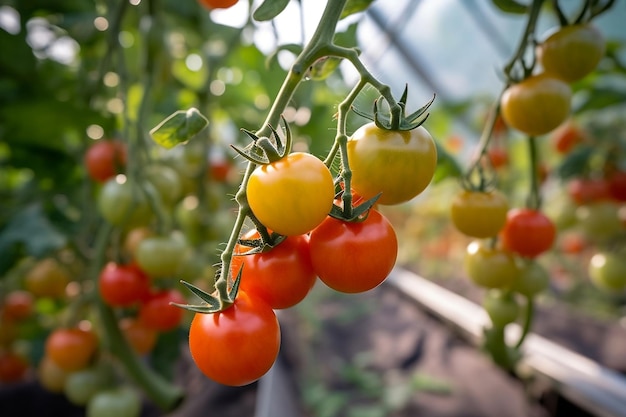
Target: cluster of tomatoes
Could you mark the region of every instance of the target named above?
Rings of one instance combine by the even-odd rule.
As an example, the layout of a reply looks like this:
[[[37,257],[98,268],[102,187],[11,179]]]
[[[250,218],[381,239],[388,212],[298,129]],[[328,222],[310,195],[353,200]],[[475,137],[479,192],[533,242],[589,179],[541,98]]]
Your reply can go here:
[[[258,164],[245,185],[246,199],[252,214],[268,234],[262,239],[262,230],[252,229],[242,234],[234,250],[230,267],[232,277],[238,277],[239,291],[233,303],[222,310],[208,314],[196,313],[190,328],[189,343],[192,356],[200,370],[211,379],[227,385],[244,385],[256,380],[266,373],[275,361],[280,345],[280,329],[274,310],[294,306],[305,298],[318,278],[331,289],[346,293],[366,292],[382,283],[394,267],[398,249],[397,237],[391,223],[374,207],[369,206],[354,218],[345,215],[343,189],[336,184],[343,184],[344,178],[334,180],[330,170],[319,158],[307,153],[286,151],[281,155],[268,152],[269,160]],[[368,200],[378,196],[376,204],[393,205],[408,201],[422,192],[433,178],[437,156],[434,142],[427,130],[421,126],[410,130],[390,130],[369,122],[358,130],[346,141],[354,209]],[[391,164],[405,171],[406,175],[388,175],[385,164]]]
[[[464,261],[466,273],[473,282],[487,290],[483,304],[495,327],[501,327],[518,319],[519,307],[515,293],[531,298],[549,285],[549,272],[536,259],[552,248],[557,238],[557,226],[552,218],[542,211],[536,197],[528,207],[510,207],[506,196],[495,188],[476,187],[463,190],[453,200],[450,213],[453,224],[460,232],[477,240],[468,245]],[[572,151],[576,146],[588,140],[587,136],[569,120],[572,95],[570,83],[580,80],[595,69],[604,53],[605,45],[602,35],[589,23],[561,27],[536,46],[536,54],[539,71],[505,89],[500,99],[501,120],[497,118],[493,133],[499,137],[508,126],[532,138],[552,132],[555,150],[562,155]],[[580,226],[596,239],[622,233],[625,227],[619,221],[615,202],[623,202],[624,172],[613,170],[601,179],[587,180],[577,179],[569,184],[568,189],[573,201],[578,203],[577,216]],[[626,285],[626,264],[618,254],[599,253],[591,259],[589,269],[590,279],[604,288],[623,289]],[[597,203],[610,197],[614,201],[610,204]],[[540,185],[543,179],[537,171],[535,181]]]

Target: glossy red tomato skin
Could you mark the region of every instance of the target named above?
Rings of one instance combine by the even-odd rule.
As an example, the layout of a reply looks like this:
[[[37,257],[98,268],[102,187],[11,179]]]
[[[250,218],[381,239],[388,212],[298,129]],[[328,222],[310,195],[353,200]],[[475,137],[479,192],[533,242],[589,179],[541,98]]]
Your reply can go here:
[[[98,342],[94,332],[89,330],[85,330],[78,328],[57,328],[47,338],[45,344],[45,355],[49,358],[64,371],[69,372],[80,370],[88,366],[98,347]]]
[[[184,310],[176,306],[170,305],[170,303],[185,304],[188,302],[179,290],[172,289],[158,291],[152,294],[139,308],[139,320],[148,328],[160,331],[169,331],[174,329],[180,325],[184,317]]]
[[[233,259],[233,277],[239,272],[241,264],[243,268],[240,284],[240,289],[249,294],[254,294],[262,299],[275,309],[282,309],[292,307],[304,299],[315,283],[317,278],[311,262],[309,246],[309,238],[306,234],[297,236],[290,236],[268,251],[249,255],[236,255]],[[250,249],[239,244],[234,253],[245,253]],[[251,239],[259,236],[254,230],[253,233],[247,234],[244,238]]]
[[[507,88],[502,95],[500,103],[502,115],[507,125],[514,128],[523,133],[533,136],[546,134],[556,128],[567,119],[570,113],[572,94],[571,87],[563,81],[545,74],[537,74]]]
[[[556,228],[553,222],[544,214],[537,210],[523,208],[511,209],[507,215],[507,220],[501,234],[503,246],[509,250],[524,257],[533,258],[545,252],[551,248],[556,238]]]
[[[100,294],[104,302],[113,307],[128,307],[140,302],[148,298],[150,291],[150,281],[147,275],[137,266],[133,264],[124,265],[113,262],[108,262],[101,272],[98,283]]]
[[[398,245],[396,234],[390,222],[376,210],[370,209],[366,219],[358,222],[346,222],[329,216],[326,220],[311,232],[309,242],[313,267],[319,278],[329,287],[337,291],[348,293],[357,293],[367,291],[374,288],[384,281],[393,268],[397,257]]]
[[[259,379],[269,370],[277,358],[281,342],[281,334],[279,324],[275,314],[269,305],[254,295],[239,291],[234,304],[220,312],[209,314],[196,313],[192,321],[189,333],[189,346],[192,357],[199,369],[209,378],[224,385],[241,386],[249,384]]]
[[[226,9],[231,7],[235,5],[238,1],[239,0],[198,0],[200,4],[210,10],[215,9]]]
[[[90,146],[85,154],[85,164],[89,175],[94,181],[103,182],[113,177],[120,172],[122,167],[125,166],[127,157],[126,147],[124,143],[116,140],[99,140]]]

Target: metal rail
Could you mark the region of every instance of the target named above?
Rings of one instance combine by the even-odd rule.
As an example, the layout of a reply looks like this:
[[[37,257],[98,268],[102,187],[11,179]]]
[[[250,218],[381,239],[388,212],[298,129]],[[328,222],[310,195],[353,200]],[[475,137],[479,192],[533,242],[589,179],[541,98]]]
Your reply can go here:
[[[533,333],[529,333],[522,348],[524,356],[517,369],[518,374],[538,376],[548,380],[555,390],[574,404],[598,417],[626,417],[626,378],[619,374],[585,357]],[[455,327],[472,343],[478,345],[482,341],[484,325],[490,320],[482,307],[412,272],[396,267],[386,281],[387,285],[391,285],[415,301],[422,307],[442,320]],[[295,388],[290,382],[283,364],[279,361],[259,382],[255,417],[300,417],[300,410],[297,403],[297,393]],[[507,339],[513,342],[518,340],[521,330],[519,326],[512,324],[507,327]]]
[[[517,369],[518,374],[540,376],[550,381],[552,385],[564,398],[599,417],[626,417],[626,378],[620,374],[600,365],[594,361],[531,332],[527,337],[522,347],[523,357]],[[386,281],[400,290],[435,315],[458,328],[474,343],[480,343],[482,339],[482,329],[489,319],[482,307],[407,270],[396,268]],[[506,338],[511,342],[518,340],[521,332],[521,327],[514,324],[507,326]]]

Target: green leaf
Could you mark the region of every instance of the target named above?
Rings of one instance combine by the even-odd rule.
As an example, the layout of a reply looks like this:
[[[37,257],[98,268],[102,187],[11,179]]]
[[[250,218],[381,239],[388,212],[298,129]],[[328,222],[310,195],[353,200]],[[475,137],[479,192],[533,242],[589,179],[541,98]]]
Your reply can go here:
[[[578,176],[587,170],[591,158],[597,150],[592,145],[579,145],[573,149],[561,163],[555,168],[555,172],[560,179],[564,180]]]
[[[618,89],[614,87],[612,88],[601,87],[599,88],[595,88],[591,91],[589,93],[586,98],[573,109],[574,114],[590,110],[603,109],[615,105],[620,105],[626,102],[626,91]]]
[[[273,19],[281,13],[285,9],[289,2],[289,0],[266,0],[253,12],[253,18],[258,21],[268,21]]]
[[[529,10],[529,6],[519,2],[515,0],[492,0],[493,4],[499,9],[504,12],[508,13],[517,14],[526,14]]]
[[[340,18],[342,19],[354,14],[361,12],[365,10],[372,4],[374,0],[348,0],[343,10]]]
[[[314,62],[309,68],[307,72],[306,77],[313,80],[323,80],[325,79],[334,72],[341,62],[342,60],[341,58],[333,57],[323,57]]]
[[[11,256],[11,254],[17,255],[19,251],[17,249],[21,244],[25,249],[27,254],[37,257],[42,257],[53,251],[65,246],[67,241],[66,237],[55,228],[45,215],[40,204],[32,204],[15,214],[9,221],[4,229],[0,233],[0,274],[6,271],[14,264],[17,259]]]
[[[457,178],[461,176],[463,171],[457,160],[449,153],[435,140],[437,151],[437,167],[433,177],[432,183],[436,184],[447,178]]]
[[[150,131],[150,135],[155,142],[167,149],[172,148],[177,145],[188,141],[196,135],[208,125],[208,121],[195,107],[185,111],[181,110],[174,113],[168,117]]]
[[[161,333],[158,338],[156,345],[150,356],[151,361],[150,362],[154,369],[158,373],[168,380],[173,380],[176,364],[181,352],[180,345],[181,340],[185,339],[186,337],[179,328],[175,330]]]

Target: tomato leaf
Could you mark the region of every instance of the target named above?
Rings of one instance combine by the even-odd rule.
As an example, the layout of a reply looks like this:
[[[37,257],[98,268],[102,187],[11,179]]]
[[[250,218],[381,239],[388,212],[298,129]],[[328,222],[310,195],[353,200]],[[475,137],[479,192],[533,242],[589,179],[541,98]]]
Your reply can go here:
[[[591,110],[603,109],[615,105],[620,105],[626,102],[626,91],[614,87],[608,88],[598,87],[589,92],[584,100],[579,103],[573,110],[573,113],[578,113]]]
[[[458,178],[462,176],[463,171],[457,160],[449,153],[435,140],[435,144],[437,149],[437,167],[433,176],[432,183],[436,184],[447,178]]]
[[[579,145],[572,150],[559,165],[555,168],[555,172],[560,179],[564,180],[578,176],[587,170],[589,163],[589,161],[597,150],[596,150],[594,146],[588,145]]]
[[[265,0],[253,13],[253,18],[258,21],[268,21],[273,19],[281,13],[285,9],[289,2],[289,0]]]
[[[46,217],[40,204],[33,204],[16,213],[8,222],[3,230],[0,231],[0,274],[11,268],[15,262],[20,257],[10,255],[18,255],[20,245],[22,245],[28,254],[39,258],[64,246],[67,242],[66,236],[60,233]]]
[[[372,4],[374,0],[348,0],[344,8],[340,17],[342,19],[354,14],[364,11]]]
[[[150,131],[150,135],[155,142],[168,150],[179,144],[186,143],[206,127],[209,122],[195,107],[188,110],[181,110],[174,113],[168,117]]]
[[[496,7],[502,11],[507,13],[520,14],[526,14],[529,10],[529,6],[519,2],[515,0],[492,0],[492,2]]]

